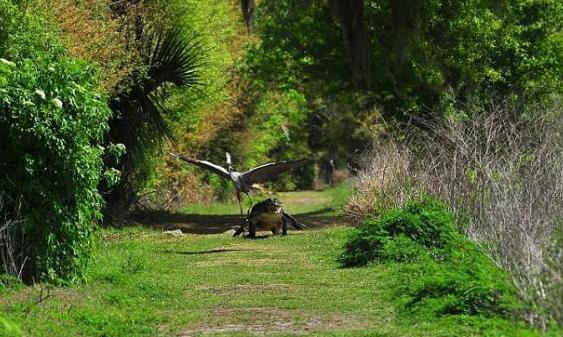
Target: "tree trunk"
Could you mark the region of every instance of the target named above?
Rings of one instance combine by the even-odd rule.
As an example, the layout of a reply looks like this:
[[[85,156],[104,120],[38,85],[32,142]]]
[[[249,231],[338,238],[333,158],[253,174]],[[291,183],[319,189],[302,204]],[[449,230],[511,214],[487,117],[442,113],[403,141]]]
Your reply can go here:
[[[105,204],[103,212],[104,218],[104,224],[118,227],[125,225],[128,220],[130,208],[134,205],[137,198],[136,192],[127,181],[121,181],[118,185],[114,186],[108,191],[104,193]]]
[[[363,88],[369,88],[371,80],[370,71],[370,50],[364,12],[364,0],[329,0],[328,4],[332,14],[341,24],[344,42],[344,46],[350,69],[352,73],[353,82],[356,87]]]
[[[250,31],[251,28],[253,24],[254,18],[255,0],[240,0],[242,13],[245,22],[248,30]]]

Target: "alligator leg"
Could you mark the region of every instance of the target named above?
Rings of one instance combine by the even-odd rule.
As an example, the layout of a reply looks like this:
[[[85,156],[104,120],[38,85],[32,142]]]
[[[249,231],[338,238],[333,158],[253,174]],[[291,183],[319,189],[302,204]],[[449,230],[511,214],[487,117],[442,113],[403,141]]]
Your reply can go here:
[[[248,237],[250,237],[252,238],[256,236],[256,228],[255,224],[251,221],[248,221]]]
[[[286,217],[282,215],[282,220],[281,218],[282,226],[282,235],[287,235],[287,221]]]

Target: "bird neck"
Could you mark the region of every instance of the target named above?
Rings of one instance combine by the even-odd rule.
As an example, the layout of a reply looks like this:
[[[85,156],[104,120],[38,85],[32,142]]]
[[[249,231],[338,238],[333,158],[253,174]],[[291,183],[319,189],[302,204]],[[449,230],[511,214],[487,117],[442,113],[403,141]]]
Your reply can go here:
[[[233,170],[231,158],[231,156],[229,152],[227,152],[225,153],[226,159],[226,164],[228,172],[231,173]]]

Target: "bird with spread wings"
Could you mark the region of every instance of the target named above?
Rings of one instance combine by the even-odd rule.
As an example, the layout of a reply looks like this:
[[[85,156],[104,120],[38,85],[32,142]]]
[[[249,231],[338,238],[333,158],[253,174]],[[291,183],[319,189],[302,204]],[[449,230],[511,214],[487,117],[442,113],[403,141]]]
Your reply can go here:
[[[253,189],[253,184],[262,183],[269,181],[281,174],[308,163],[309,159],[304,159],[289,161],[272,162],[256,167],[244,172],[240,172],[234,171],[231,165],[231,158],[229,152],[226,153],[227,165],[227,169],[221,166],[207,161],[190,158],[180,154],[170,153],[171,155],[184,161],[214,173],[226,179],[230,179],[235,185],[237,199],[239,204],[241,215],[243,214],[241,199],[241,193],[245,193],[250,200],[248,193]]]

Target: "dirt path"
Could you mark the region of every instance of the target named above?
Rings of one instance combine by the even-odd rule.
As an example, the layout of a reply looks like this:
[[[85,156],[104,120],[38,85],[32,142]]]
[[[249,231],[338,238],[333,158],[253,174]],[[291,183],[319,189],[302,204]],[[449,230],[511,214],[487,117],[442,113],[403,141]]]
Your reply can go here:
[[[212,321],[193,326],[181,332],[180,337],[192,337],[204,335],[211,335],[241,332],[252,335],[282,334],[299,334],[324,332],[347,331],[363,329],[369,327],[370,323],[368,319],[364,317],[358,317],[354,315],[328,314],[320,312],[318,313],[296,310],[284,310],[266,307],[262,308],[258,307],[256,308],[226,309],[219,309],[215,310],[211,313]],[[251,320],[251,322],[245,322],[245,320]]]
[[[307,232],[294,232],[284,238],[264,234],[261,240],[237,239],[234,244],[212,246],[204,250],[192,250],[180,252],[194,262],[190,265],[193,276],[208,275],[203,282],[190,291],[190,296],[203,299],[207,303],[198,310],[201,318],[185,326],[178,335],[182,337],[203,336],[252,336],[275,335],[292,336],[299,335],[322,336],[362,336],[368,331],[380,331],[386,324],[387,313],[384,305],[376,306],[373,294],[377,289],[375,280],[366,280],[364,270],[350,270],[338,269],[333,260],[333,254],[328,255],[318,247],[331,239],[326,230],[312,230]],[[222,270],[225,274],[223,278],[214,279]],[[356,282],[359,273],[363,281]]]
[[[362,274],[366,271],[357,270],[352,273],[348,270],[339,269],[334,260],[341,244],[323,229],[347,226],[343,219],[327,206],[331,201],[326,196],[309,192],[283,194],[284,203],[290,208],[302,211],[292,215],[309,227],[304,231],[291,231],[287,237],[273,237],[267,232],[258,233],[257,240],[230,237],[230,230],[239,226],[242,217],[236,215],[198,214],[162,212],[137,213],[135,221],[149,227],[171,230],[180,229],[188,238],[195,237],[189,250],[175,251],[171,253],[184,256],[192,277],[202,281],[183,296],[205,299],[206,304],[196,311],[200,318],[180,329],[179,337],[200,336],[321,335],[355,336],[359,333],[380,328],[382,320],[381,308],[374,309],[373,304],[357,306],[370,299],[364,295],[371,293],[376,289],[371,281],[356,284],[356,274]],[[205,249],[198,249],[198,243],[205,243]]]

